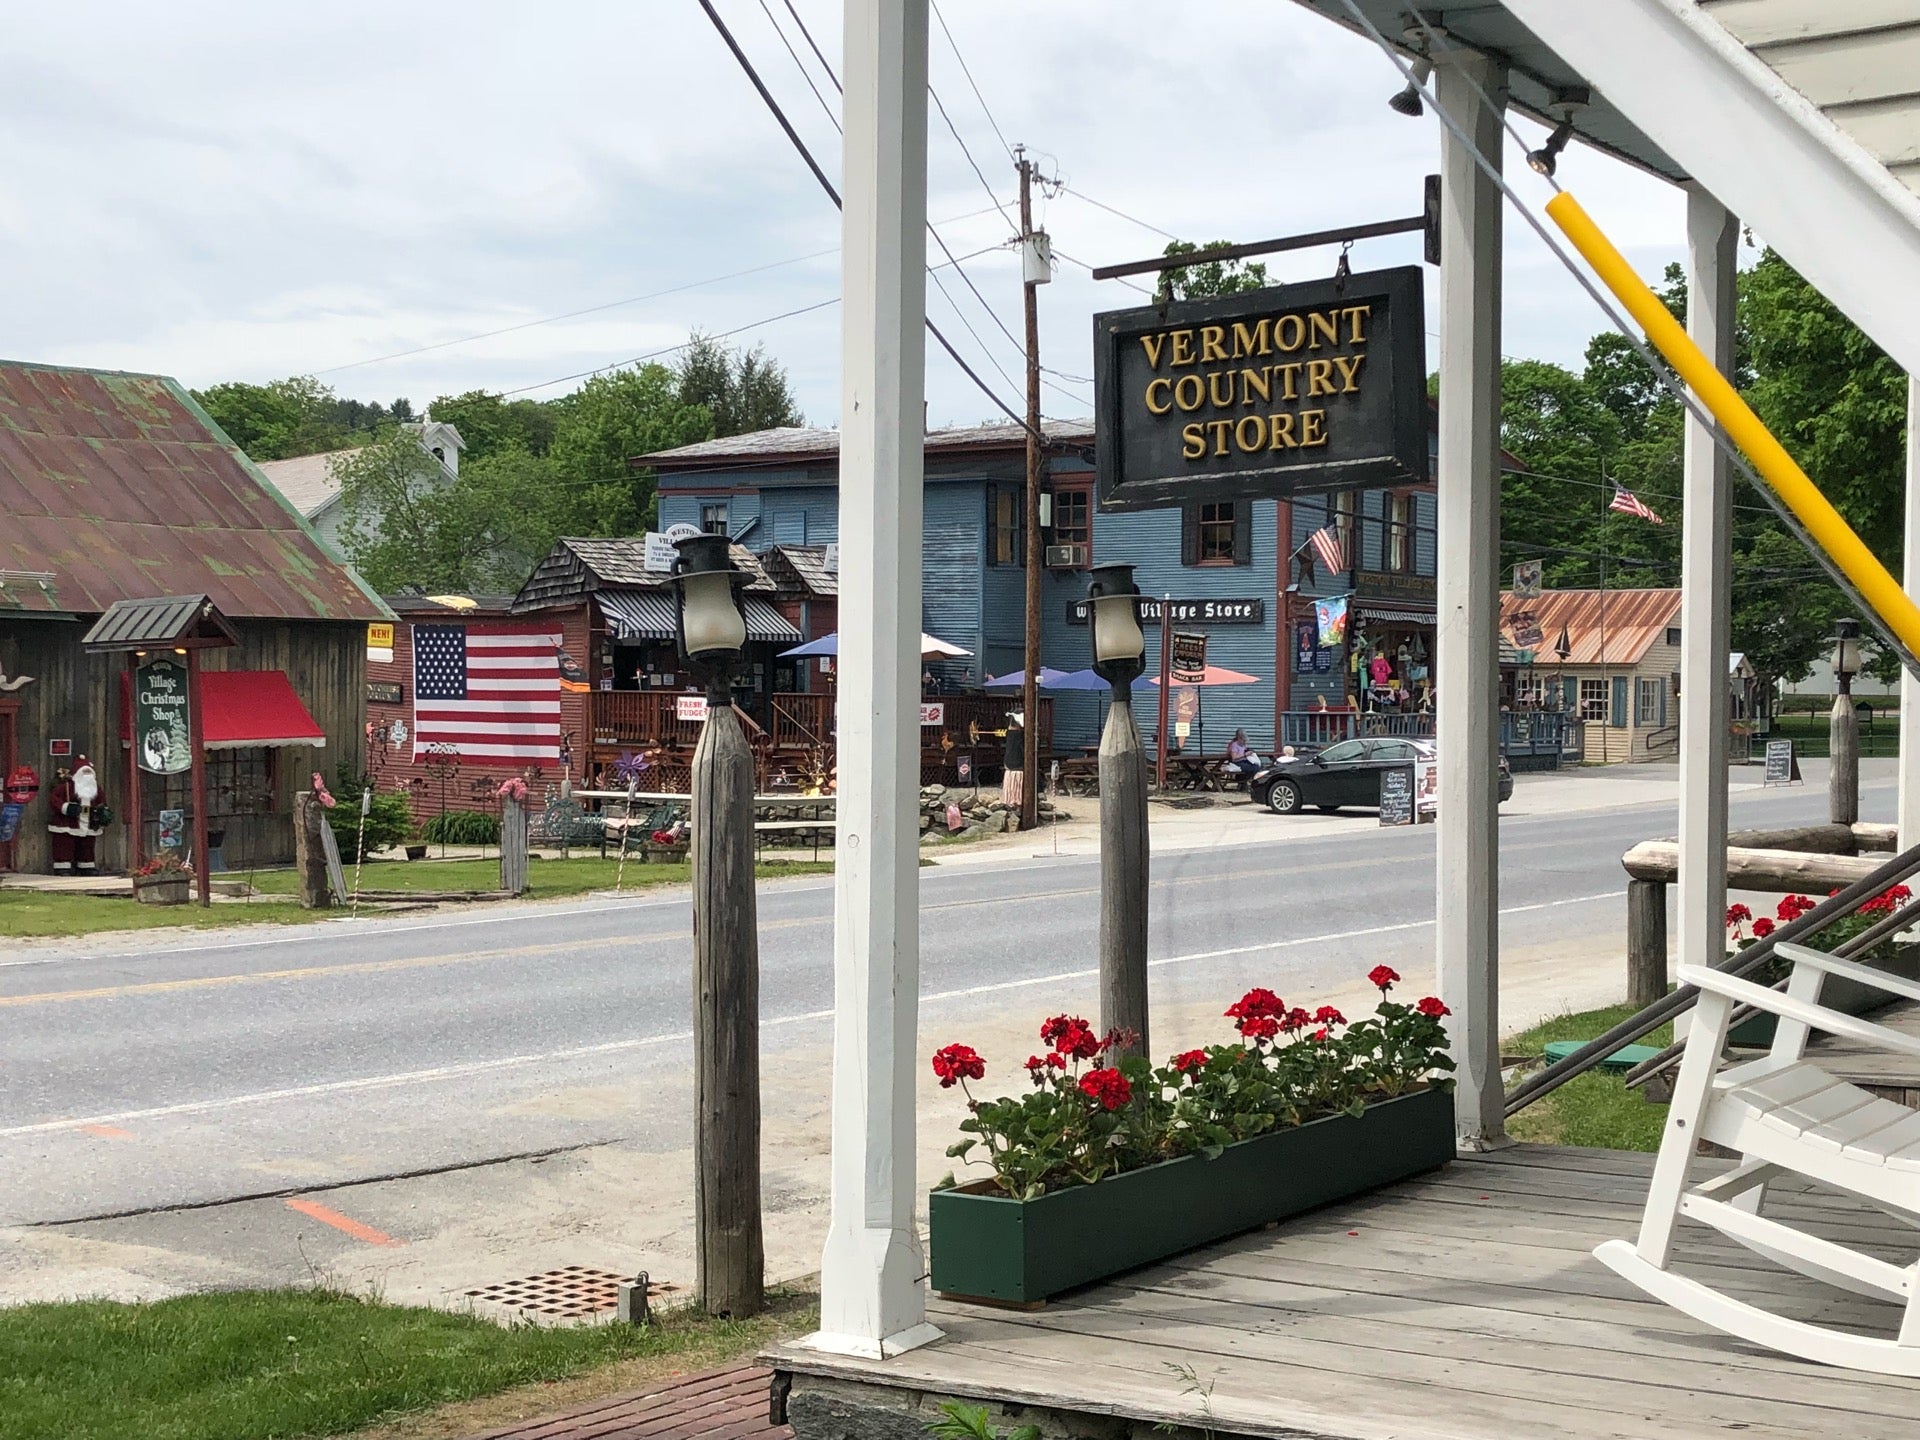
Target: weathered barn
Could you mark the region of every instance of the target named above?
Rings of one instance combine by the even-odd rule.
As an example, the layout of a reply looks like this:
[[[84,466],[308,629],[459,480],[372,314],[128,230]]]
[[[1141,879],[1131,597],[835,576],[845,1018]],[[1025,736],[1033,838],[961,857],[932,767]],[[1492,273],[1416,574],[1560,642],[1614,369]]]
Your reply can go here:
[[[95,618],[117,600],[204,593],[235,624],[239,645],[205,652],[208,672],[233,672],[218,688],[220,744],[208,752],[209,830],[222,834],[227,865],[282,861],[292,856],[291,800],[315,769],[332,776],[341,762],[358,772],[363,752],[367,626],[391,618],[385,606],[314,533],[178,383],[166,377],[0,362],[0,669],[0,763],[31,765],[49,786],[55,770],[83,753],[92,759],[116,817],[99,846],[102,869],[119,869],[127,856],[127,778],[123,686],[131,655],[84,655],[80,641]],[[0,844],[0,868],[37,871],[49,865],[45,793],[27,807],[11,844]],[[325,748],[287,747],[287,735],[251,734],[256,718],[271,723],[288,686],[325,736]],[[141,788],[149,854],[160,810],[187,808],[187,777],[148,777]]]

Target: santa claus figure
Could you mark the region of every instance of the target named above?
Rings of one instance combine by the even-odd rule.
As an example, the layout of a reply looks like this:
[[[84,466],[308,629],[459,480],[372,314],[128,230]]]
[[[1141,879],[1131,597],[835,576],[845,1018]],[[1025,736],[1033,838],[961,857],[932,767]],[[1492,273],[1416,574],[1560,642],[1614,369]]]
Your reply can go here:
[[[62,769],[49,795],[49,829],[52,852],[52,867],[54,874],[96,874],[96,839],[112,816],[101,800],[101,788],[95,770],[85,755],[81,755],[72,771]]]

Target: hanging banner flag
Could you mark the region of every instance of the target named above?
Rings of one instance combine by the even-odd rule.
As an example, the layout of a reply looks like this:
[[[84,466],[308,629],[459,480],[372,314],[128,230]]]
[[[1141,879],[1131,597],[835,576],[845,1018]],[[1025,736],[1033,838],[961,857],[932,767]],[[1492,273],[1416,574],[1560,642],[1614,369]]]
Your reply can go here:
[[[1512,595],[1518,599],[1538,599],[1542,591],[1542,562],[1537,560],[1519,562],[1513,568]]]
[[[186,666],[169,655],[146,659],[139,664],[134,674],[134,740],[139,769],[154,774],[179,774],[190,770],[192,756],[189,720],[188,678]]]
[[[1347,633],[1349,600],[1347,596],[1316,600],[1314,605],[1319,645],[1324,648],[1342,646],[1345,642]]]
[[[1173,681],[1189,684],[1199,683],[1204,677],[1206,666],[1207,635],[1203,634],[1175,633],[1170,638],[1170,670]]]
[[[1539,648],[1543,641],[1543,635],[1536,615],[1528,610],[1514,613],[1510,620],[1510,631],[1514,645],[1522,650]]]

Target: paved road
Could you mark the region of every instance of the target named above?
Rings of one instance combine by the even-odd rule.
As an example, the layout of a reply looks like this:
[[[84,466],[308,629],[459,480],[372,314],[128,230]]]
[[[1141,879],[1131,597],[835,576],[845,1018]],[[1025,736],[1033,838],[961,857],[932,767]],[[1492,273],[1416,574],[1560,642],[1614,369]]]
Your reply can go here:
[[[684,1105],[611,1106],[563,1100],[653,1077],[677,1086],[687,1068],[689,908],[684,894],[375,922],[338,922],[263,936],[136,942],[136,948],[0,956],[0,1225],[128,1214],[422,1172],[607,1141],[661,1153],[686,1144]],[[1290,993],[1335,990],[1384,956],[1431,957],[1432,830],[1385,830],[1359,819],[1290,839],[1285,820],[1249,828],[1254,844],[1158,857],[1152,907],[1155,1004],[1212,1001],[1256,980]],[[922,872],[923,995],[930,1016],[979,1020],[1044,1005],[1049,981],[1084,980],[1094,962],[1098,873],[1092,861],[1007,854],[1005,861]],[[1501,827],[1503,944],[1539,948],[1620,932],[1623,884],[1617,857],[1628,844],[1671,827],[1671,812],[1643,806],[1580,815],[1509,817]],[[763,1017],[771,1066],[786,1047],[820,1047],[831,1002],[831,882],[796,881],[761,892]],[[1811,787],[1735,796],[1736,826],[1821,819],[1825,795]],[[1892,787],[1876,783],[1864,796],[1869,817],[1891,818]]]

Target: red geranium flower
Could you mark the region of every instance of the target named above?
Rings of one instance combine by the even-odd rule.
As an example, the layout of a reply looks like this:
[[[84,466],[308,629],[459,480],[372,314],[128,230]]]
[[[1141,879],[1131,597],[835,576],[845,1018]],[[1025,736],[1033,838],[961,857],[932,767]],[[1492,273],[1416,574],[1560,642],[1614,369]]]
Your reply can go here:
[[[1317,1042],[1324,1042],[1329,1038],[1330,1032],[1324,1025],[1312,1032],[1310,1039]]]
[[[1730,928],[1753,918],[1750,909],[1745,904],[1736,902],[1728,907],[1726,911],[1725,924]]]
[[[1051,1047],[1056,1046],[1062,1035],[1071,1027],[1090,1028],[1084,1019],[1061,1014],[1047,1019],[1040,1028],[1039,1037],[1043,1043]]]
[[[1280,1021],[1272,1016],[1248,1017],[1238,1022],[1237,1028],[1242,1035],[1258,1042],[1272,1039],[1280,1030]]]
[[[1189,1076],[1196,1075],[1205,1065],[1207,1058],[1205,1050],[1196,1049],[1176,1054],[1170,1062],[1171,1068]]]
[[[1312,1023],[1312,1018],[1304,1008],[1294,1007],[1281,1019],[1281,1027],[1289,1033],[1297,1032]]]
[[[1809,897],[1802,895],[1786,895],[1779,901],[1776,911],[1777,918],[1783,922],[1791,922],[1808,913],[1815,908],[1815,902]]]
[[[1115,1110],[1128,1103],[1131,1097],[1131,1084],[1118,1070],[1096,1066],[1081,1077],[1077,1086],[1083,1093],[1109,1111]]]
[[[1911,898],[1912,892],[1905,884],[1896,884],[1884,892],[1885,896],[1897,904],[1902,903]]]
[[[1429,996],[1420,1000],[1415,1007],[1420,1014],[1436,1018],[1452,1014],[1448,1007],[1436,997]]]
[[[967,1045],[953,1044],[936,1051],[932,1058],[932,1067],[940,1082],[942,1088],[949,1088],[958,1081],[969,1079],[980,1079],[984,1077],[984,1062],[977,1052]]]
[[[1755,939],[1763,939],[1771,935],[1776,927],[1774,921],[1765,917],[1761,917],[1753,921],[1752,932]]]
[[[1066,1066],[1066,1058],[1057,1052],[1050,1052],[1045,1058],[1047,1065],[1051,1068],[1064,1070]]]
[[[1331,1006],[1323,1005],[1317,1009],[1312,1018],[1313,1022],[1323,1026],[1345,1024],[1344,1017],[1337,1009]]]
[[[1285,1003],[1270,990],[1257,987],[1248,991],[1224,1012],[1228,1018],[1240,1019],[1272,1017],[1285,1014]]]
[[[1372,968],[1367,977],[1369,982],[1384,992],[1401,979],[1397,972],[1383,964]]]

